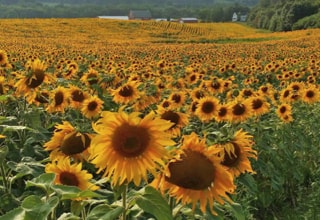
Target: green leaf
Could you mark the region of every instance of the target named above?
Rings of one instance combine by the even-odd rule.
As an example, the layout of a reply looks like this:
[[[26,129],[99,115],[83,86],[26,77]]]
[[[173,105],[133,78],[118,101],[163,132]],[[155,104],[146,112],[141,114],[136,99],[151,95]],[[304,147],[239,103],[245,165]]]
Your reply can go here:
[[[235,203],[229,204],[227,202],[225,206],[231,210],[237,220],[245,220],[245,213],[244,215],[242,207],[239,203]]]
[[[255,180],[251,174],[247,174],[240,176],[239,181],[245,185],[249,190],[251,193],[255,194],[259,191],[258,190],[257,184]]]
[[[41,175],[40,176],[35,178],[31,180],[26,182],[26,188],[33,186],[41,188],[45,190],[46,191],[51,187],[55,178],[55,174],[53,173],[45,173]]]
[[[21,205],[21,206],[25,211],[26,213],[25,220],[36,220],[34,219],[41,220],[46,220],[48,215],[52,212],[59,202],[59,200],[57,196],[52,197],[46,202],[42,201],[40,197],[33,195],[31,195],[24,199]]]
[[[81,218],[72,214],[73,213],[64,213],[56,220],[80,220]]]
[[[0,148],[0,162],[1,164],[4,160],[9,151],[7,146],[6,145],[1,147]]]
[[[97,206],[91,210],[87,217],[87,220],[111,220],[116,219],[123,213],[124,209],[124,208],[120,206],[116,207],[115,208],[105,204],[102,204]]]
[[[85,198],[98,197],[102,197],[102,195],[96,193],[90,190],[82,190],[77,187],[73,186],[59,185],[53,185],[52,188],[54,190],[59,194],[61,195],[61,200],[73,199],[78,198]]]
[[[5,215],[1,216],[0,215],[0,220],[17,220],[24,219],[25,217],[25,210],[24,212],[23,208],[19,207],[17,208],[12,210],[6,213]]]
[[[167,220],[171,220],[173,219],[172,212],[166,200],[162,197],[161,193],[157,191],[157,190],[150,186],[147,186],[143,195],[139,196],[136,200],[137,205],[146,212],[153,215],[156,219]]]

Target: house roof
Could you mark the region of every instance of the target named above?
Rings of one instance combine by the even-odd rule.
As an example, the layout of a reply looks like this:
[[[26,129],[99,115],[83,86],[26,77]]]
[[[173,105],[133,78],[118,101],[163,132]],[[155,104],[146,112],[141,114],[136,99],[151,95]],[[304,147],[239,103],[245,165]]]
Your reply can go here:
[[[139,18],[151,18],[151,14],[149,10],[130,10],[129,15],[130,17]]]

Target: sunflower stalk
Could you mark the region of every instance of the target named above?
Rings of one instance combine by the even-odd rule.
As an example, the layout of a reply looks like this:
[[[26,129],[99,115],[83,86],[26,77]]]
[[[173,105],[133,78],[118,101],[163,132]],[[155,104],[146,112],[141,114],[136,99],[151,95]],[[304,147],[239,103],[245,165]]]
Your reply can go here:
[[[6,193],[9,193],[8,182],[7,183],[7,178],[5,174],[4,163],[2,162],[0,166],[0,172],[2,173],[0,173],[2,177],[3,185]]]
[[[124,209],[123,212],[122,216],[122,220],[126,220],[127,204],[127,196],[128,184],[123,185],[125,186],[123,191],[122,194],[122,204]]]

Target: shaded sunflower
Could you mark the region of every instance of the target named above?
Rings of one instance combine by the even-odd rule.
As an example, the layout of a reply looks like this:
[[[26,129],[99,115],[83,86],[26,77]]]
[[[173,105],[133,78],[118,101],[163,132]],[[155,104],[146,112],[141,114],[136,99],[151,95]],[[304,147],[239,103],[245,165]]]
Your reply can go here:
[[[156,111],[158,115],[159,113],[160,118],[171,122],[174,124],[168,129],[168,132],[172,134],[174,138],[175,137],[180,136],[181,132],[181,128],[185,126],[189,123],[188,116],[187,114],[180,112],[177,111],[173,109],[167,109],[160,107],[162,106],[157,106],[157,110]]]
[[[205,97],[206,95],[207,97],[207,93],[205,89],[203,88],[194,88],[196,89],[192,89],[190,93],[190,96],[193,101],[197,101],[197,100],[199,101],[200,99]]]
[[[81,108],[82,104],[83,104],[84,100],[86,100],[89,96],[88,92],[84,91],[78,87],[71,84],[68,90],[70,95],[70,106],[73,108],[77,109]]]
[[[84,73],[80,80],[82,82],[86,85],[89,86],[93,86],[91,85],[97,84],[101,81],[98,71],[97,71],[94,69],[91,68],[87,71],[89,72]]]
[[[75,186],[82,190],[90,190],[94,191],[100,188],[89,181],[93,178],[92,174],[88,173],[86,170],[82,170],[82,163],[77,163],[71,164],[69,158],[63,158],[63,159],[46,164],[45,168],[45,172],[48,173],[53,173],[56,175],[54,180],[55,184],[62,185]]]
[[[210,93],[214,94],[223,92],[225,88],[224,87],[223,82],[224,82],[223,80],[219,78],[216,78],[211,80],[205,81],[204,82],[206,87]]]
[[[26,98],[27,102],[31,104],[35,104],[36,106],[45,105],[45,106],[48,105],[49,101],[50,92],[47,90],[40,90],[33,92],[27,95]]]
[[[8,55],[7,54],[4,50],[0,50],[0,66],[4,65],[8,63]]]
[[[257,151],[252,149],[253,143],[253,137],[246,132],[245,132],[240,129],[234,135],[234,136],[230,142],[221,145],[221,143],[215,146],[220,147],[224,150],[218,155],[222,158],[221,164],[235,177],[239,176],[241,174],[246,172],[255,173],[252,168],[249,158],[257,159]]]
[[[320,94],[319,90],[316,86],[312,84],[308,84],[301,92],[301,97],[304,102],[312,104],[310,103],[312,103],[320,101]]]
[[[211,120],[215,119],[218,113],[219,105],[220,105],[218,99],[214,97],[203,97],[205,98],[201,98],[198,102],[197,107],[195,111],[195,115],[202,121],[207,122]]]
[[[205,214],[207,203],[212,213],[216,214],[213,209],[214,202],[216,201],[222,204],[224,203],[224,199],[231,201],[227,194],[233,192],[235,188],[232,175],[221,165],[221,158],[217,154],[222,150],[214,147],[207,147],[205,143],[205,139],[200,140],[195,133],[190,133],[192,134],[183,136],[183,142],[180,150],[177,151],[177,155],[168,162],[164,173],[158,176],[151,184],[153,186],[158,189],[163,193],[167,193],[178,201],[184,204],[192,204],[192,209],[195,210],[196,205],[199,201],[201,211]]]
[[[54,80],[54,77],[49,75],[45,73],[47,67],[46,64],[38,59],[37,59],[33,61],[29,61],[26,65],[27,70],[27,74],[25,75],[17,76],[20,78],[16,83],[15,85],[17,94],[21,94],[25,95],[31,91],[39,87],[42,83],[47,83]]]
[[[135,81],[130,81],[119,87],[115,90],[111,90],[111,94],[113,95],[113,101],[120,104],[128,104],[133,102],[140,97],[140,94],[138,89],[139,83]]]
[[[49,103],[48,107],[46,109],[49,113],[56,112],[64,112],[66,107],[68,106],[68,98],[70,97],[68,89],[61,86],[58,86],[57,88],[50,92]]]
[[[101,113],[103,106],[104,102],[99,98],[96,96],[91,96],[91,97],[84,100],[81,109],[81,113],[87,118],[92,118],[97,116]]]
[[[157,119],[155,114],[150,113],[141,119],[138,112],[127,114],[120,108],[119,112],[102,112],[101,117],[93,126],[93,128],[97,134],[92,140],[92,147],[89,149],[91,162],[98,168],[98,174],[104,170],[103,176],[111,178],[111,184],[115,185],[133,181],[135,185],[139,185],[142,180],[147,181],[147,173],[149,172],[155,175],[157,170],[162,168],[165,164],[165,161],[169,156],[165,146],[174,144],[169,135],[166,131],[172,126],[171,122],[158,118]]]
[[[220,104],[218,108],[218,112],[215,118],[217,122],[230,121],[230,116],[229,112],[230,110],[226,104]]]

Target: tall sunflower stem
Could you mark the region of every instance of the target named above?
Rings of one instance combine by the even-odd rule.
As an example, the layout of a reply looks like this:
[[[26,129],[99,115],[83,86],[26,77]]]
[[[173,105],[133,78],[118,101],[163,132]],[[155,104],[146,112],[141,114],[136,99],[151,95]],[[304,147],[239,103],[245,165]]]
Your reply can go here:
[[[0,165],[0,175],[2,176],[4,189],[8,194],[9,191],[8,184],[6,175],[4,167],[4,165],[2,162]]]
[[[123,208],[124,208],[122,216],[122,220],[126,220],[127,204],[127,196],[128,184],[125,184],[125,186],[124,190],[122,194],[122,200]]]

